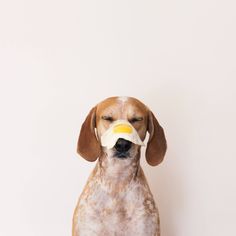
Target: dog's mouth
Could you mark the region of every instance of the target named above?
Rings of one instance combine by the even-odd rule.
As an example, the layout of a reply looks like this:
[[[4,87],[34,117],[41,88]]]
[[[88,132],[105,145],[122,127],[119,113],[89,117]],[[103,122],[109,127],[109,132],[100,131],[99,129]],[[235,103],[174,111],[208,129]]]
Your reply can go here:
[[[114,157],[121,159],[129,158],[130,157],[130,153],[128,152],[115,152],[113,156]]]

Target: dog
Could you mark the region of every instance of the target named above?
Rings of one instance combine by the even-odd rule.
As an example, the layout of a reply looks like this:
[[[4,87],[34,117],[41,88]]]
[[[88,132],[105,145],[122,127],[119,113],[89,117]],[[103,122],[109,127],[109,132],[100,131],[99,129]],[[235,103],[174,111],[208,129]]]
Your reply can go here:
[[[148,164],[155,166],[162,162],[167,148],[166,140],[163,128],[161,127],[156,118],[146,105],[135,98],[129,97],[110,97],[93,107],[82,125],[77,145],[77,152],[88,161],[93,162],[97,160],[96,164],[79,199],[73,215],[73,223],[72,236],[160,236],[160,227],[159,214],[151,192],[140,164],[140,150],[147,133],[149,134],[145,156]]]

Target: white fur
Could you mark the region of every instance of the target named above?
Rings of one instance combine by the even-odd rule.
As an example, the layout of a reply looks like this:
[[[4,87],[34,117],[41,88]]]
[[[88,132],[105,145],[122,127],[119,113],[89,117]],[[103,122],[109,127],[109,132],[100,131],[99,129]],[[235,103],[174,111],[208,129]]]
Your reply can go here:
[[[117,98],[119,99],[117,100],[123,101],[121,102],[125,102],[128,101],[129,97],[125,96],[121,96]]]
[[[122,160],[113,157],[110,149],[107,156],[103,156],[102,160],[98,162],[80,198],[78,205],[78,211],[75,212],[76,236],[155,236],[159,236],[159,219],[158,212],[151,193],[139,163],[139,157],[138,155]]]

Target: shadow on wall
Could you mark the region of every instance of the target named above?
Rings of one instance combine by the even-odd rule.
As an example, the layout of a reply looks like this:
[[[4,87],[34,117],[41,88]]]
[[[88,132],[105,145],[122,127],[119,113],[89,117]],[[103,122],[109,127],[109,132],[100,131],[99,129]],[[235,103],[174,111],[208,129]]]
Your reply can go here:
[[[144,168],[145,174],[147,177],[150,188],[155,200],[160,215],[161,229],[161,235],[166,236],[174,236],[178,235],[178,220],[181,216],[184,208],[184,195],[183,182],[180,175],[178,170],[173,167],[168,166],[171,163],[163,164],[157,167],[147,167],[146,164],[141,164]],[[171,156],[167,154],[166,158],[171,158]]]
[[[166,155],[162,163],[155,167],[151,167],[146,163],[144,155],[145,150],[142,150],[142,158],[141,164],[143,168],[160,214],[161,228],[161,235],[166,236],[174,236],[179,235],[181,229],[178,228],[179,223],[184,213],[185,207],[185,171],[184,160],[186,155],[181,151],[185,144],[184,143],[186,139],[184,132],[181,127],[182,124],[178,123],[181,119],[181,116],[185,116],[186,110],[185,104],[183,100],[184,96],[181,90],[175,91],[168,89],[167,94],[153,94],[153,97],[149,92],[147,104],[156,116],[159,122],[164,129],[168,146]],[[160,101],[160,99],[165,99],[165,101]]]

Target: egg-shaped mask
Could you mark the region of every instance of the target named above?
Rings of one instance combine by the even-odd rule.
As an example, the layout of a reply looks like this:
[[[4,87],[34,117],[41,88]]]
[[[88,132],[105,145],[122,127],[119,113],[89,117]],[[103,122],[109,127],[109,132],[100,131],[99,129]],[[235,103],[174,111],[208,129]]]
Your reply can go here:
[[[124,120],[118,120],[114,122],[110,125],[110,126],[104,133],[101,137],[101,143],[103,147],[107,147],[107,149],[110,149],[114,147],[116,143],[119,138],[122,138],[131,142],[138,145],[143,146],[144,144],[140,138],[136,130],[128,121]]]

